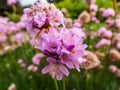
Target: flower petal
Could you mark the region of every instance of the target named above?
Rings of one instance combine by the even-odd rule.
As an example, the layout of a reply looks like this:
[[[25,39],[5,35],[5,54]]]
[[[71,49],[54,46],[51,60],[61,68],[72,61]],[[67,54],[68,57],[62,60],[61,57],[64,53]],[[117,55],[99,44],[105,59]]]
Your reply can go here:
[[[42,74],[45,74],[49,72],[52,66],[52,64],[50,64],[48,65],[42,69]]]
[[[56,73],[56,79],[58,80],[62,80],[63,76],[63,74],[59,69]]]
[[[55,63],[56,61],[54,58],[50,57],[48,57],[47,60],[49,63]]]
[[[64,73],[67,77],[69,75],[69,71],[67,69],[64,65],[60,65],[59,69],[60,69],[62,73]]]

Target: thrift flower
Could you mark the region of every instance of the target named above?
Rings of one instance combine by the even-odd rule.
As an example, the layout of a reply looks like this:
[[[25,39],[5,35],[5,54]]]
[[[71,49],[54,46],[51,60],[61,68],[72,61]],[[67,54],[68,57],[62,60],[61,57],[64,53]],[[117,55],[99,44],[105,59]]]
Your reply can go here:
[[[103,17],[107,17],[106,18],[111,16],[111,17],[115,15],[115,13],[114,9],[110,8],[109,8],[105,10],[104,10],[102,14]]]
[[[86,47],[86,45],[82,44],[83,42],[82,35],[80,30],[78,31],[74,29],[71,29],[69,30],[65,28],[63,28],[59,31],[55,30],[55,28],[50,28],[49,32],[47,33],[43,33],[41,34],[41,38],[38,38],[38,44],[36,45],[36,49],[37,48],[42,51],[42,52],[47,58],[48,63],[49,61],[49,65],[45,67],[42,71],[43,74],[47,73],[48,71],[53,78],[55,77],[58,79],[56,80],[61,80],[63,76],[63,75],[67,76],[69,75],[68,68],[70,69],[74,69],[75,67],[79,72],[80,70],[80,64],[86,61],[81,57],[84,55],[84,51]],[[74,32],[75,31],[77,32]]]

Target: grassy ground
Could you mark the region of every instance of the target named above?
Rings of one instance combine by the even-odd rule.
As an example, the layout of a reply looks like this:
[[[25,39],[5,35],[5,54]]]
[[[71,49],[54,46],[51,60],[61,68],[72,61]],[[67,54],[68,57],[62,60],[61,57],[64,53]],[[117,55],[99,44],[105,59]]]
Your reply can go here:
[[[55,90],[54,82],[49,75],[50,74],[42,75],[41,72],[41,66],[42,68],[45,64],[43,60],[40,67],[40,70],[36,73],[32,73],[26,70],[21,68],[17,63],[17,61],[19,58],[23,58],[27,64],[31,64],[31,59],[33,55],[34,55],[36,51],[32,49],[32,47],[28,44],[26,44],[21,47],[17,48],[15,51],[9,52],[1,56],[0,57],[0,90],[7,90],[8,86],[12,83],[15,83],[17,87],[17,90]],[[80,73],[74,70],[70,71],[70,73],[71,73],[69,77],[65,78],[66,84],[66,90],[74,90],[72,89],[79,90],[118,90],[118,89],[120,86],[120,79],[116,77],[110,72],[109,71],[107,66],[102,68],[97,68],[86,72],[83,70],[82,69]],[[64,81],[58,81],[58,84],[60,88],[60,90],[63,90],[62,83]],[[106,64],[108,60],[107,60],[102,64]]]

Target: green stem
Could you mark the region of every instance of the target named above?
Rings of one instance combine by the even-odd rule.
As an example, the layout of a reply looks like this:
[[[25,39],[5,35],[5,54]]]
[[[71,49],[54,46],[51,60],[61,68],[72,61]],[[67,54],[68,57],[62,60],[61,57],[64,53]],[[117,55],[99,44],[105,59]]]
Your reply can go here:
[[[117,6],[117,2],[118,1],[114,0],[113,1],[115,13],[116,15],[118,11]]]
[[[58,80],[54,79],[54,82],[56,90],[59,90],[57,81]]]
[[[63,79],[63,90],[66,90],[65,78],[64,76]]]

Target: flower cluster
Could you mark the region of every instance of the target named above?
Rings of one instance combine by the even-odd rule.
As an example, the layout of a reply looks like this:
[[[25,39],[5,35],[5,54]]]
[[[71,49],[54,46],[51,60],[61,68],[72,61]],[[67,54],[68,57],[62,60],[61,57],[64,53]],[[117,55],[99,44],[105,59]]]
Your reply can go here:
[[[16,23],[12,21],[11,22],[8,18],[4,17],[0,17],[0,54],[2,54],[6,51],[10,50],[14,50],[15,48],[19,46],[23,43],[28,40],[28,34],[22,30],[26,27],[25,26],[24,23],[20,21]]]
[[[69,74],[68,68],[69,69],[78,69],[76,70],[80,71],[80,64],[84,63],[86,61],[83,57],[85,50],[87,46],[84,43],[83,45],[83,41],[85,37],[85,33],[80,29],[76,27],[70,28],[69,29],[65,28],[64,23],[64,18],[62,13],[52,4],[47,4],[37,3],[30,8],[25,9],[24,12],[27,18],[27,19],[24,20],[27,26],[27,30],[29,31],[31,35],[36,36],[36,35],[38,36],[33,39],[32,38],[31,44],[35,46],[34,47],[41,51],[46,57],[46,59],[49,64],[43,68],[42,73],[44,74],[49,72],[52,77],[52,78],[56,78],[57,80],[61,80],[63,77],[63,75],[68,76]],[[39,61],[35,61],[38,62],[35,64],[39,64]],[[59,26],[62,25],[62,27]]]
[[[53,4],[49,4],[45,3],[44,4],[40,3],[37,3],[30,8],[28,8],[24,9],[24,15],[27,17],[23,20],[26,22],[27,29],[30,33],[32,36],[36,36],[38,34],[42,31],[43,31],[47,32],[51,26],[54,27],[56,27],[62,24],[63,26],[64,22],[64,18],[63,15]]]

